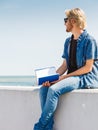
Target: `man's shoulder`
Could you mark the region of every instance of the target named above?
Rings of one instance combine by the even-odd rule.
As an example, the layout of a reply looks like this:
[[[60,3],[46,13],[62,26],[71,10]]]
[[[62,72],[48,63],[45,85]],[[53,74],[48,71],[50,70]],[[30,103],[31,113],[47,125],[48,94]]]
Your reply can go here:
[[[86,39],[90,41],[96,41],[94,37],[95,36],[90,35],[92,34],[87,33],[86,35]]]
[[[93,46],[98,47],[98,43],[94,37],[95,36],[90,35],[92,34],[87,33],[86,37],[84,39],[84,45],[89,46]]]

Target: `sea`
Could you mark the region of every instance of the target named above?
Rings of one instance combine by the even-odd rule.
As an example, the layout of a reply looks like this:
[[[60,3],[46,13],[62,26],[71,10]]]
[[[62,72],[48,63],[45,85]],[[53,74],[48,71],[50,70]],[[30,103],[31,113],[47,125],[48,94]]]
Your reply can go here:
[[[36,77],[32,75],[28,76],[0,76],[0,86],[36,86]]]

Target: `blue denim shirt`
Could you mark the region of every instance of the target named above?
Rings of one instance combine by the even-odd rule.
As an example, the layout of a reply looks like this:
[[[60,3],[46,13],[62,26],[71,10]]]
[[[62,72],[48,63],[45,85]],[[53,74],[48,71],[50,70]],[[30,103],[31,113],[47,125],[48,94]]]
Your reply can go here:
[[[77,44],[76,55],[77,67],[78,69],[85,65],[86,61],[86,60],[90,59],[94,59],[94,61],[92,71],[86,74],[80,76],[81,80],[80,86],[81,88],[90,87],[98,87],[98,45],[94,38],[88,34],[86,30],[84,30],[84,31],[80,36],[78,39]],[[69,38],[67,38],[64,45],[64,49],[62,57],[66,59],[67,63],[67,67],[68,67],[69,57],[69,50],[71,38],[70,36]]]

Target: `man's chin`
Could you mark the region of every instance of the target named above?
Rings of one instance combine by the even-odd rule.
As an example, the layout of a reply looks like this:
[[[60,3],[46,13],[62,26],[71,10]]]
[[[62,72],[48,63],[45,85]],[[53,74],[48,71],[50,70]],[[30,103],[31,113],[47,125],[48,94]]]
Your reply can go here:
[[[66,31],[66,32],[70,32],[67,28]]]
[[[66,32],[71,32],[71,29],[66,29]]]

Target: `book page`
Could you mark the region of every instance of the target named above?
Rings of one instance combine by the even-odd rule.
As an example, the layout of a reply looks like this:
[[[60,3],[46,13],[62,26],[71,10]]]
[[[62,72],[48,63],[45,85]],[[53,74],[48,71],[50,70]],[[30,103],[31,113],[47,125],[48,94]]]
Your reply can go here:
[[[56,70],[55,67],[46,67],[48,68],[44,68],[35,70],[35,71],[37,78],[43,77],[56,74]]]

